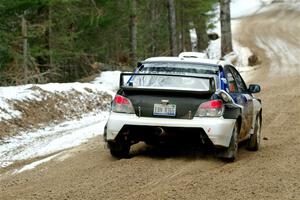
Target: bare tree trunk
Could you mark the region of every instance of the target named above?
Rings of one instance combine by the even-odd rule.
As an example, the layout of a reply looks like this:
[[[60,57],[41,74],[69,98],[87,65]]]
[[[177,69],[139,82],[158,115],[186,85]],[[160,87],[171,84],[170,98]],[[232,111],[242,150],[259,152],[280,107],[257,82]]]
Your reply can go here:
[[[233,51],[232,42],[231,24],[230,5],[230,0],[220,0],[220,9],[221,27],[221,53],[222,57],[227,54]]]
[[[179,42],[179,51],[181,52],[185,51],[185,32],[184,34],[185,29],[184,18],[184,13],[183,9],[180,9],[180,16],[179,14],[180,20],[179,18],[180,26]],[[179,6],[181,6],[180,4]]]
[[[135,67],[137,60],[137,0],[131,0],[131,11],[130,22],[131,36],[130,40],[131,44],[131,63],[133,67]]]
[[[21,24],[22,30],[23,46],[23,61],[24,77],[24,84],[27,84],[28,82],[28,40],[27,36],[28,38],[27,27],[27,22],[24,16],[22,16],[22,20]]]
[[[149,7],[151,11],[150,25],[151,27],[151,54],[149,55],[154,56],[156,55],[156,33],[155,35],[156,31],[156,24],[159,12],[158,13],[156,8],[157,4],[156,1],[150,1],[150,5]]]
[[[52,43],[52,9],[50,5],[49,4],[48,13],[49,24],[48,29],[48,43],[49,59],[49,66],[51,71],[55,70],[52,68],[54,68],[53,64]]]
[[[195,27],[195,24],[193,22],[189,22],[189,31],[190,41],[191,51],[193,52],[197,52],[198,50],[198,35],[197,31]]]
[[[170,41],[170,45],[171,55],[173,56],[177,56],[177,44],[176,27],[176,20],[175,5],[174,0],[168,0],[168,5],[169,23]]]

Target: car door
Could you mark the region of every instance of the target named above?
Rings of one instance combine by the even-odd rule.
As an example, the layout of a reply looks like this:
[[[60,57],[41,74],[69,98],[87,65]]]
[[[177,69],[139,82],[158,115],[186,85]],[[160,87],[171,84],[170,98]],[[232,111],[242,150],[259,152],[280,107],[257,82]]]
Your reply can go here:
[[[251,94],[248,93],[247,87],[244,81],[238,72],[235,68],[229,65],[224,68],[225,76],[227,80],[228,89],[227,89],[229,93],[235,102],[243,107],[242,119],[242,123],[240,135],[240,139],[242,139],[247,136],[248,133],[251,127],[253,118],[252,116],[253,110],[253,100]]]

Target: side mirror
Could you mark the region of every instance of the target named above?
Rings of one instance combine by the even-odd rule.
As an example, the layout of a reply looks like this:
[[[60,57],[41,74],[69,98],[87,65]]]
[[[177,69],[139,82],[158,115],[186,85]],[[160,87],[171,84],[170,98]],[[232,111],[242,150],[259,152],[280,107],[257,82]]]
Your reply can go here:
[[[258,93],[262,90],[261,89],[260,85],[254,84],[250,84],[248,90],[250,93]]]

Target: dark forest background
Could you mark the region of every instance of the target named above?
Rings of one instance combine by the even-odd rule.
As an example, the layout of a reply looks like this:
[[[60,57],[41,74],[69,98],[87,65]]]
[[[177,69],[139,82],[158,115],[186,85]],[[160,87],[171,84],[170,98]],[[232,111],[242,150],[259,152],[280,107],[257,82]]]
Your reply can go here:
[[[103,70],[126,69],[132,69],[136,66],[136,62],[152,56],[167,56],[184,51],[192,51],[189,29],[196,28],[198,40],[197,51],[203,50],[207,47],[209,40],[206,30],[210,28],[209,19],[214,16],[208,14],[219,0],[12,0],[0,0],[0,86],[32,83],[63,82],[75,81]]]

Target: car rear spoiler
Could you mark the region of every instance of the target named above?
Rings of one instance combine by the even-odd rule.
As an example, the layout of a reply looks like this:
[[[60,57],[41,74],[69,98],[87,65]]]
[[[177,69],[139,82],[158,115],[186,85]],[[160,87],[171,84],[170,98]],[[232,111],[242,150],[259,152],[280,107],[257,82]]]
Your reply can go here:
[[[121,73],[120,76],[120,81],[119,85],[121,90],[126,91],[138,91],[151,92],[162,91],[180,93],[202,94],[208,94],[206,95],[213,94],[216,90],[216,86],[214,78],[212,77],[197,76],[174,74],[168,74],[148,73]],[[132,81],[133,76],[160,76],[179,77],[189,78],[204,79],[209,80],[209,90],[193,90],[173,89],[165,88],[137,87],[133,87],[130,83],[131,79]],[[124,76],[130,76],[130,77],[126,83],[128,84],[124,86]]]

